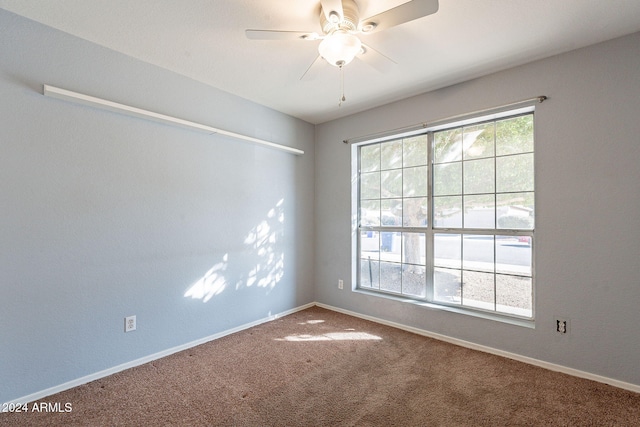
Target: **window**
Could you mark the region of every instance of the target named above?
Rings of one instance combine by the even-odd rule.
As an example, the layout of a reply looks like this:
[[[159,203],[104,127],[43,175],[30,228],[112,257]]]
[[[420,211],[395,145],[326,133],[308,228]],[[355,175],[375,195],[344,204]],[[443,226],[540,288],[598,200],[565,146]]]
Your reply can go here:
[[[392,138],[379,142],[356,145],[358,176],[357,194],[358,208],[358,288],[432,303],[531,319],[533,315],[533,286],[534,176],[533,107],[525,110],[444,125],[424,130],[421,134]]]

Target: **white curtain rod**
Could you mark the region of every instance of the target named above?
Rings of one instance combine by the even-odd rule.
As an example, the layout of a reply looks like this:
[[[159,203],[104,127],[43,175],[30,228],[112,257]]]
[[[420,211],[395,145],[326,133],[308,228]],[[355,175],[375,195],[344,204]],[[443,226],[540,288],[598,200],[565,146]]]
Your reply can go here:
[[[436,120],[428,123],[426,122],[400,128],[363,136],[350,138],[342,141],[346,144],[359,143],[376,139],[389,137],[400,134],[413,132],[420,133],[418,131],[422,129],[430,128],[450,122],[458,120],[462,120],[483,114],[492,114],[508,110],[544,102],[548,97],[543,95],[492,108],[484,109]]]
[[[304,154],[305,151],[252,137],[220,129],[194,122],[126,105],[52,86],[44,84],[43,95],[50,97],[74,102],[124,114],[135,117],[180,127],[192,130],[202,131],[209,134],[219,134],[285,151],[293,154],[300,155]]]

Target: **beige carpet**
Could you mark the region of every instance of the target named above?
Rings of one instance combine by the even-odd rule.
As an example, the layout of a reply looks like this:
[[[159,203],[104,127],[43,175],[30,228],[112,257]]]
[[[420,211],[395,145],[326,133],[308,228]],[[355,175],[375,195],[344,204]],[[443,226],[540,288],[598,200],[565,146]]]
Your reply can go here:
[[[0,426],[164,426],[515,426],[629,426],[640,425],[640,394],[550,371],[507,359],[467,349],[320,308],[314,307],[291,315],[43,399],[48,404],[71,405],[71,411],[59,413],[0,413]]]

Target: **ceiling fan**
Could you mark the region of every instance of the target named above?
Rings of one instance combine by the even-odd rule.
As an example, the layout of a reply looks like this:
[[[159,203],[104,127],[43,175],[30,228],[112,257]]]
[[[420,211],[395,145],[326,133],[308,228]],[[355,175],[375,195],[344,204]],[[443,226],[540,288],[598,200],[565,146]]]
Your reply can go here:
[[[320,0],[320,13],[319,18],[322,35],[314,32],[246,29],[245,33],[247,38],[257,40],[305,40],[309,41],[320,40],[318,48],[319,55],[301,78],[304,78],[312,67],[323,59],[332,65],[341,69],[359,55],[365,60],[378,69],[386,69],[384,62],[395,64],[392,60],[369,46],[362,43],[358,35],[364,35],[373,33],[435,13],[439,7],[438,0],[412,0],[368,18],[360,20],[358,4],[353,0]]]

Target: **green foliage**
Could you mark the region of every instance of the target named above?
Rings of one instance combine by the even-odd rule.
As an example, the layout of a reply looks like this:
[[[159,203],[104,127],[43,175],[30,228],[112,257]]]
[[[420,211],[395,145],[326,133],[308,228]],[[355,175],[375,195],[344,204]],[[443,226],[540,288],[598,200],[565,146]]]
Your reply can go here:
[[[458,128],[434,133],[434,159],[435,163],[446,163],[454,161],[458,161],[462,159],[462,129]]]
[[[377,144],[370,145],[364,146],[360,148],[360,167],[362,172],[369,172],[376,171],[380,169],[380,146]]]
[[[496,156],[506,155],[529,152],[533,152],[533,114],[528,114],[523,116],[502,120],[496,122]]]
[[[403,139],[403,166],[405,167],[426,165],[428,157],[427,155],[428,151],[428,138],[426,134]]]
[[[532,229],[534,221],[532,217],[527,216],[506,215],[498,218],[498,227],[504,229]]]
[[[493,157],[495,154],[495,127],[493,122],[478,125],[463,127],[463,155],[465,160],[480,158]]]

